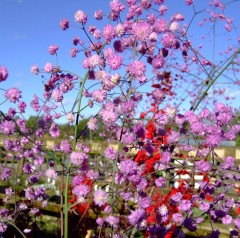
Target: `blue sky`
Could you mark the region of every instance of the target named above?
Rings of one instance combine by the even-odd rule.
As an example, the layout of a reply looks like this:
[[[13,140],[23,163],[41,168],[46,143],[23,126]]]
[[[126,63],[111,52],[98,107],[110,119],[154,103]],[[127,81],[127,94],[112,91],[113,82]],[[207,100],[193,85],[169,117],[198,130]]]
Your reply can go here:
[[[60,47],[58,61],[64,68],[79,74],[83,73],[81,65],[82,63],[80,58],[76,58],[72,59],[69,55],[69,51],[72,46],[71,43],[74,36],[81,36],[82,32],[76,28],[72,28],[64,32],[59,27],[59,21],[63,18],[68,18],[74,25],[74,15],[76,11],[82,9],[88,13],[90,20],[96,10],[101,9],[107,13],[109,8],[109,1],[103,0],[90,0],[86,1],[78,0],[0,0],[0,27],[1,31],[0,42],[0,64],[8,68],[9,74],[9,79],[5,82],[1,83],[0,88],[19,87],[23,92],[23,100],[30,101],[35,93],[42,92],[42,78],[31,75],[30,68],[34,63],[42,67],[48,62],[56,63],[56,59],[48,54],[48,47],[52,44],[56,44]],[[168,0],[166,2],[169,7],[169,15],[178,12],[183,12],[187,19],[190,19],[193,14],[192,8],[184,6],[184,0]],[[192,39],[195,45],[199,45],[202,40],[198,25],[201,15],[197,16],[190,29],[194,35]],[[239,12],[240,6],[240,2],[238,1],[229,8],[226,13],[232,16],[238,25],[236,25],[239,30],[240,19]],[[200,10],[209,0],[195,0],[196,4],[196,9]],[[212,57],[212,48],[205,47],[205,52],[208,52],[209,57]],[[236,41],[239,32],[235,31],[232,34],[233,41]],[[218,39],[219,42],[216,46],[216,52],[219,47],[226,43]],[[100,24],[93,20],[92,24]],[[0,95],[0,104],[3,99]],[[223,36],[219,34],[217,37],[221,38]],[[209,32],[213,31],[209,27]],[[181,3],[177,6],[176,2]],[[213,43],[209,42],[210,47]]]
[[[9,74],[8,80],[2,83],[0,87],[6,89],[12,87],[19,87],[23,92],[23,100],[30,101],[35,93],[42,92],[42,82],[41,78],[35,76],[30,73],[30,68],[34,63],[42,67],[48,62],[56,63],[56,57],[48,55],[48,47],[52,44],[57,44],[59,47],[59,56],[58,58],[59,64],[68,69],[78,73],[82,71],[81,62],[77,59],[72,59],[69,54],[73,37],[81,35],[80,29],[73,29],[64,32],[59,28],[59,23],[62,18],[67,18],[74,23],[74,15],[77,10],[83,9],[93,16],[95,10],[100,9],[103,1],[97,1],[89,0],[86,6],[86,1],[66,0],[0,0],[0,27],[1,31],[0,44],[0,65],[7,67]]]

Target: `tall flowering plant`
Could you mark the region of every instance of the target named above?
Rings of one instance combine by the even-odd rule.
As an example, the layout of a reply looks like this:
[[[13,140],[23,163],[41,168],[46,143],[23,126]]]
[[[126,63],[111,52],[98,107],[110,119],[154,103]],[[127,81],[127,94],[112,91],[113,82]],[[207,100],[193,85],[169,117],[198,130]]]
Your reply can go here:
[[[147,237],[184,237],[184,233],[191,232],[198,234],[198,226],[207,220],[212,226],[211,237],[219,237],[220,231],[214,228],[213,223],[219,223],[232,226],[231,236],[237,237],[240,229],[239,201],[237,196],[231,196],[239,178],[239,168],[234,157],[219,157],[215,150],[222,142],[235,140],[240,131],[239,122],[233,108],[221,102],[213,101],[213,106],[207,106],[216,95],[223,94],[224,90],[215,89],[210,93],[217,81],[221,81],[227,71],[232,81],[238,87],[239,59],[238,37],[222,57],[219,63],[208,59],[201,51],[202,46],[196,47],[190,39],[192,26],[196,16],[204,14],[204,18],[200,25],[217,25],[226,35],[234,28],[233,20],[224,14],[225,9],[230,5],[238,2],[225,3],[217,0],[210,1],[206,9],[196,10],[199,4],[186,0],[185,4],[193,13],[189,23],[185,24],[185,16],[178,12],[169,16],[168,7],[163,0],[128,0],[124,2],[114,0],[109,2],[110,14],[97,10],[94,15],[96,21],[110,20],[101,28],[89,23],[89,16],[82,10],[76,11],[74,18],[76,23],[85,34],[83,38],[73,37],[73,47],[70,51],[71,57],[82,57],[82,68],[86,71],[83,76],[67,71],[58,64],[46,63],[42,70],[36,65],[31,66],[31,72],[36,75],[45,73],[43,99],[35,94],[30,105],[38,117],[36,131],[27,125],[24,115],[28,105],[22,99],[22,92],[17,88],[10,88],[4,92],[5,100],[16,106],[11,108],[6,112],[1,111],[0,130],[4,137],[4,159],[13,161],[17,166],[11,168],[6,164],[0,167],[0,179],[8,182],[9,186],[5,192],[4,202],[8,203],[13,197],[15,205],[13,210],[4,209],[0,211],[0,232],[5,233],[8,224],[14,226],[24,238],[31,230],[31,226],[21,230],[14,224],[20,211],[37,215],[40,209],[35,207],[36,202],[40,202],[43,207],[47,205],[49,197],[45,188],[36,186],[46,176],[50,182],[56,180],[60,181],[61,199],[61,237],[70,237],[69,227],[71,226],[69,216],[73,211],[80,216],[91,216],[94,221],[90,233],[99,237],[134,237],[138,232]],[[99,136],[110,143],[102,153],[104,157],[100,163],[108,166],[108,170],[90,159],[91,149],[87,142],[81,141],[86,130],[96,132],[100,123],[103,128]],[[62,135],[56,120],[65,116],[70,126],[74,125],[75,130],[73,134]],[[92,113],[85,129],[78,131],[79,124],[88,107]],[[18,185],[25,181],[26,186],[23,191],[26,202],[17,201],[16,193]],[[69,94],[75,98],[72,108],[64,107],[63,100]],[[0,83],[8,78],[7,68],[0,66]],[[64,31],[71,27],[69,19],[61,19],[60,28]],[[50,45],[49,54],[57,57],[60,49],[57,45]],[[54,139],[53,154],[46,143],[46,135]],[[191,97],[188,110],[182,110],[182,101],[186,100]],[[45,161],[47,157],[52,158],[47,167]],[[188,142],[195,141],[195,146]],[[187,81],[190,77],[191,84]]]

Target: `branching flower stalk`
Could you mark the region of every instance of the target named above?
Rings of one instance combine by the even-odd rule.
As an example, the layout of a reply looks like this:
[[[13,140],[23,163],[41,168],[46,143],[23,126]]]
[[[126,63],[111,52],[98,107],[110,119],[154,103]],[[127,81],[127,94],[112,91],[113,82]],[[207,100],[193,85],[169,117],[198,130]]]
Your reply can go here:
[[[35,121],[28,120],[24,113],[28,111],[27,104],[22,99],[22,92],[16,87],[5,90],[1,102],[12,105],[6,111],[0,110],[0,133],[4,135],[2,153],[5,163],[0,164],[0,179],[6,187],[4,202],[9,204],[14,200],[14,209],[0,209],[0,232],[8,235],[7,222],[18,224],[22,233],[35,231],[30,227],[44,208],[57,186],[61,182],[61,238],[84,236],[91,231],[92,236],[133,237],[138,233],[145,237],[155,237],[160,234],[164,237],[183,237],[185,230],[199,234],[199,224],[209,221],[235,227],[230,236],[237,237],[240,233],[240,210],[238,184],[240,179],[238,162],[232,155],[219,156],[216,149],[225,141],[235,141],[240,132],[240,125],[236,108],[232,108],[230,104],[221,102],[224,96],[227,101],[232,99],[228,86],[235,87],[234,93],[238,92],[239,82],[239,36],[233,37],[232,29],[239,30],[225,9],[240,2],[224,3],[220,0],[210,1],[208,6],[201,2],[185,0],[185,6],[189,13],[186,17],[176,9],[176,13],[169,16],[168,7],[163,0],[128,0],[124,3],[119,0],[110,0],[109,4],[110,10],[109,15],[99,9],[94,13],[95,21],[107,21],[103,24],[94,24],[83,10],[76,11],[74,18],[78,29],[85,33],[73,38],[69,56],[74,58],[80,56],[83,68],[87,71],[83,78],[68,71],[62,70],[59,61],[61,54],[57,45],[49,45],[48,54],[58,57],[56,64],[46,63],[41,70],[36,64],[31,67],[31,72],[36,75],[41,74],[44,86],[43,100],[35,94],[29,105],[36,115]],[[193,26],[195,31],[197,16],[202,16],[203,20],[199,24],[212,31],[201,37],[202,45],[196,46],[191,33]],[[229,42],[221,39],[229,37],[233,38],[231,46],[226,44],[221,57],[214,56],[219,42]],[[0,66],[0,83],[8,79],[8,71],[4,66]],[[210,89],[221,79],[232,82],[213,89],[211,95],[207,95]],[[21,179],[23,199],[18,201],[17,190],[17,179]],[[72,26],[67,18],[60,21],[60,28],[65,31]],[[210,50],[202,50],[203,46],[208,46],[213,35],[213,55],[209,56]],[[19,224],[17,219],[22,215],[27,215],[28,224]],[[70,107],[65,101],[74,95],[75,100]],[[218,230],[212,230],[208,236],[219,237]],[[100,146],[94,143],[94,136],[101,141]],[[80,121],[84,110],[86,119]],[[58,119],[67,123],[62,125]],[[222,99],[215,100],[220,94]],[[189,26],[185,23],[189,17]],[[214,62],[208,61],[213,56]],[[205,44],[203,38],[208,38]],[[85,99],[89,101],[82,105]],[[237,105],[237,100],[231,102]]]
[[[206,96],[210,88],[212,87],[219,77],[221,77],[225,71],[226,69],[227,71],[228,67],[234,63],[234,61],[240,52],[240,47],[233,55],[230,59],[229,61],[216,76],[216,77],[211,80],[208,85],[206,89],[203,93],[199,100],[198,101],[194,107],[193,105],[193,111],[196,111],[199,106],[203,100]]]

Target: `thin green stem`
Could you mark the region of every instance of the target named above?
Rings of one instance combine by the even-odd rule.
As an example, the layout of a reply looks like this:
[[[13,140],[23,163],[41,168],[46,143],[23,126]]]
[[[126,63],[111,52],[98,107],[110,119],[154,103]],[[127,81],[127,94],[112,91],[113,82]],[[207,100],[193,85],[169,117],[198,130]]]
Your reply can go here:
[[[27,238],[22,232],[15,224],[10,222],[11,221],[5,221],[12,226],[21,234],[23,238]]]
[[[70,174],[72,165],[70,162],[67,170],[65,186],[64,197],[64,238],[68,238],[68,214],[69,210],[68,203],[68,190],[70,178]],[[79,97],[78,101],[77,118],[76,116],[75,131],[74,136],[73,151],[75,150],[77,142],[77,130],[79,119],[79,115],[81,107],[81,103],[84,86],[85,83],[88,76],[88,71],[87,71],[80,85]]]

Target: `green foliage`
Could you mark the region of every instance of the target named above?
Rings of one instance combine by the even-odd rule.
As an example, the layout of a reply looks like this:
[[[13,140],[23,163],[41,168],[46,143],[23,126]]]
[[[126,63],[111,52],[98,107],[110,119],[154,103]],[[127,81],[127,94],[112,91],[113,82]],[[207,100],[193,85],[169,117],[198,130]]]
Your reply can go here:
[[[34,115],[30,116],[26,122],[26,125],[28,129],[32,132],[35,132],[38,128],[38,123],[39,117],[37,116],[32,116]]]
[[[240,144],[240,135],[238,134],[236,138],[236,146],[238,146],[239,148]]]
[[[74,135],[74,126],[69,124],[70,123],[66,123],[64,124],[58,124],[58,126],[60,130],[61,134],[60,132],[60,137],[65,137],[67,135]]]

